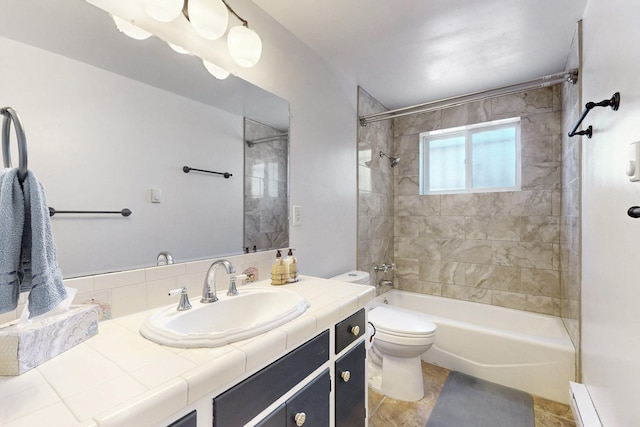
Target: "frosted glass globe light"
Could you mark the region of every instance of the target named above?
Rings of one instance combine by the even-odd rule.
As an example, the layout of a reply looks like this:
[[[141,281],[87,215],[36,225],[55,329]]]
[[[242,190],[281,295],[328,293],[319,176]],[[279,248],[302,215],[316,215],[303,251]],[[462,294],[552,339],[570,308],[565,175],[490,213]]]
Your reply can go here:
[[[206,60],[203,60],[203,63],[208,72],[218,79],[222,80],[227,78],[230,74],[230,72]]]
[[[197,34],[208,40],[215,40],[221,37],[226,31],[228,24],[229,14],[226,5],[220,0],[189,0],[188,5],[188,10],[189,20]]]
[[[114,15],[111,16],[118,30],[128,36],[137,40],[143,40],[149,38],[152,34],[140,28],[129,22]]]
[[[256,32],[244,26],[235,26],[229,30],[227,37],[227,44],[230,55],[235,62],[239,65],[246,68],[253,67],[260,59],[262,51],[262,45],[261,40]]]
[[[167,43],[171,49],[178,53],[190,55],[191,53],[191,52],[185,49],[180,46],[170,42],[167,42]]]
[[[183,0],[146,0],[146,7],[145,9],[146,13],[154,19],[160,22],[170,22],[176,19],[181,13],[183,8],[184,2]]]

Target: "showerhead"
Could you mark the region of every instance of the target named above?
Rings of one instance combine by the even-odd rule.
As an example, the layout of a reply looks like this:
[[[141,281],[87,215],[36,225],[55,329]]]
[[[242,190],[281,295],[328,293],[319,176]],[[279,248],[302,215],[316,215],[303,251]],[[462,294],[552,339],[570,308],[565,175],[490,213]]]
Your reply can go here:
[[[387,157],[390,161],[391,168],[397,166],[400,160],[400,158],[398,157],[392,157],[382,151],[380,151],[379,155],[382,159],[382,157]]]

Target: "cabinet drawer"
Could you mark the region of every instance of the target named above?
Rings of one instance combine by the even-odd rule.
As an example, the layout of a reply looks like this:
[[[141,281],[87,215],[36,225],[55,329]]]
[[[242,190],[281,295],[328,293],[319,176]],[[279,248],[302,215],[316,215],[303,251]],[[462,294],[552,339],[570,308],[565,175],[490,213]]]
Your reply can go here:
[[[366,380],[365,375],[365,360],[366,354],[364,340],[359,345],[355,346],[335,362],[335,427],[364,427],[366,418],[365,395]]]
[[[360,310],[339,323],[335,327],[335,353],[337,354],[365,333],[365,309]]]
[[[213,427],[241,426],[253,418],[309,375],[329,359],[329,331],[325,331],[255,374],[213,399]]]

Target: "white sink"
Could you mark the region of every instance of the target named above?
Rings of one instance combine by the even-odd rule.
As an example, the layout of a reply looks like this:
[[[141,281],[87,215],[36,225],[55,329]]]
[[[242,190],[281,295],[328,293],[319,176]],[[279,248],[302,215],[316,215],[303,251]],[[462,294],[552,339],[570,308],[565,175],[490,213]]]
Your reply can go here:
[[[191,299],[192,309],[178,312],[175,305],[163,308],[151,314],[140,327],[140,333],[146,338],[157,343],[169,346],[185,348],[200,347],[216,347],[256,336],[289,322],[304,313],[311,306],[306,300],[294,292],[284,289],[260,288],[249,288],[243,287],[237,296],[220,295],[218,301],[206,304],[200,303],[199,297]]]

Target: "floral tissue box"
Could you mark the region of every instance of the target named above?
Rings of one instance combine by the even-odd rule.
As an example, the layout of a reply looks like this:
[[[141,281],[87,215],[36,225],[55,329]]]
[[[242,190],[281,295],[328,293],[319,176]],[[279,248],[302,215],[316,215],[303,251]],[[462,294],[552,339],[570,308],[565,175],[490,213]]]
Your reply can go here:
[[[68,311],[28,323],[19,323],[18,320],[0,325],[0,375],[20,375],[95,335],[98,333],[99,306],[95,305],[71,305]]]

